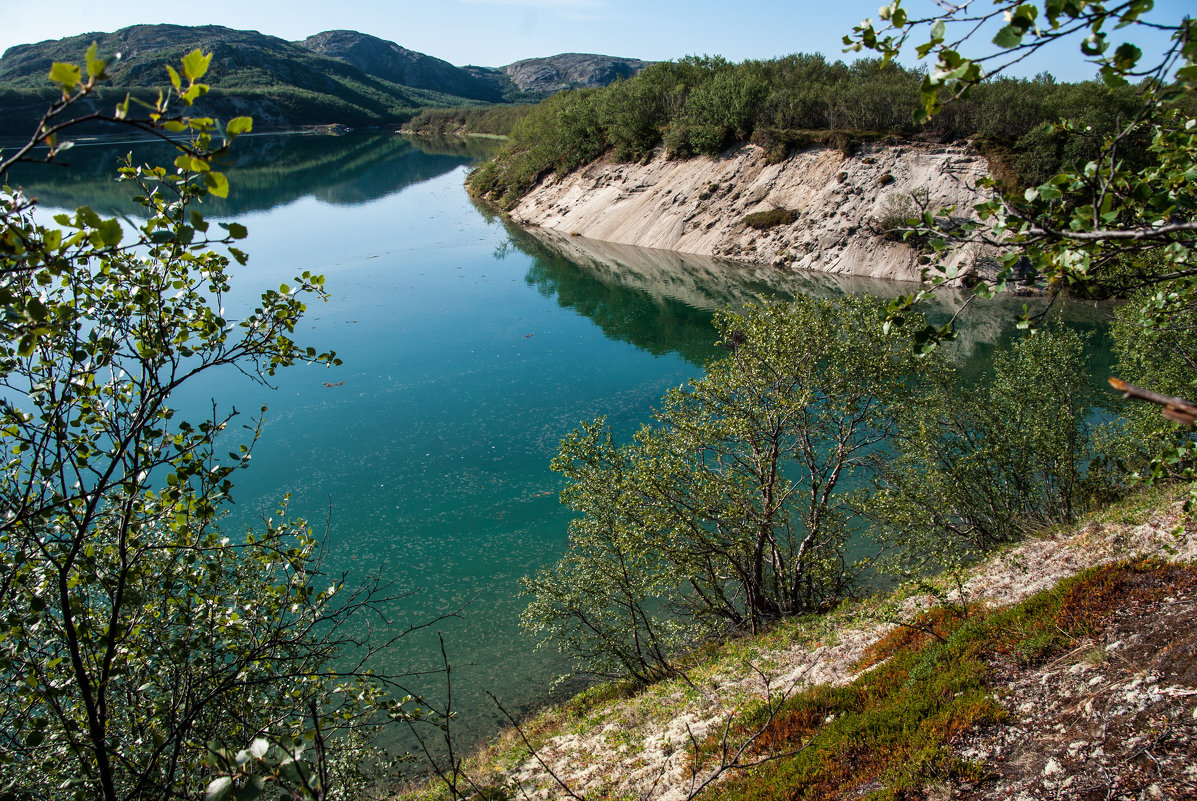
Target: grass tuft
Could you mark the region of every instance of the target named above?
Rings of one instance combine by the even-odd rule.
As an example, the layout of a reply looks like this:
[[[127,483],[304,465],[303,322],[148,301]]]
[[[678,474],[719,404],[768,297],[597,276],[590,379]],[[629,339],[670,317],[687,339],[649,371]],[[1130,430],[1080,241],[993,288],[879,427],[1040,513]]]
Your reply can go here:
[[[743,221],[745,225],[758,230],[766,230],[778,226],[791,224],[797,220],[798,213],[792,210],[776,208],[770,210],[748,214]]]

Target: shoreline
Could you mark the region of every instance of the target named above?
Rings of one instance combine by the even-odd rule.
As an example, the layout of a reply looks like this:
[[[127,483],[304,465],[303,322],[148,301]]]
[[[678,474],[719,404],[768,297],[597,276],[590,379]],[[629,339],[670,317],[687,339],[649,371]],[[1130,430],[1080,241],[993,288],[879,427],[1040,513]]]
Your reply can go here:
[[[1144,558],[1164,565],[1197,563],[1197,533],[1185,527],[1178,490],[1153,490],[1097,511],[1073,526],[1048,530],[996,551],[962,572],[959,581],[941,575],[848,603],[828,613],[786,621],[761,635],[730,640],[687,666],[687,675],[630,691],[617,684],[598,684],[570,700],[520,722],[521,733],[509,728],[471,756],[467,769],[482,786],[500,786],[523,793],[520,797],[547,799],[562,797],[560,781],[579,794],[641,798],[653,801],[683,801],[691,787],[719,769],[718,760],[694,770],[692,743],[703,743],[777,693],[791,695],[819,687],[844,687],[875,669],[863,661],[870,648],[920,613],[963,600],[980,610],[1008,609],[1090,569]],[[995,769],[1007,769],[1002,751],[1030,747],[1039,765],[1017,778],[1023,790],[1050,789],[1065,781],[1069,773],[1043,769],[1053,755],[1024,735],[1026,727],[1042,724],[1039,706],[1008,709],[1010,717],[996,725],[968,728],[950,749],[964,758],[993,760]],[[1000,697],[1004,687],[1039,686],[1056,676],[1079,685],[1062,692],[1056,703],[1071,704],[1094,683],[1095,649],[1110,653],[1117,662],[1124,640],[1102,642],[1099,637],[1041,667],[1029,666],[1013,676],[1002,675],[992,690]],[[442,798],[436,787],[410,785],[391,797],[396,800]],[[948,785],[951,797],[981,789],[959,780]],[[1076,743],[1062,743],[1071,755]],[[1089,760],[1103,758],[1098,747]],[[531,756],[525,735],[537,752]],[[1193,692],[1172,693],[1187,699]],[[979,746],[995,739],[1000,745]]]

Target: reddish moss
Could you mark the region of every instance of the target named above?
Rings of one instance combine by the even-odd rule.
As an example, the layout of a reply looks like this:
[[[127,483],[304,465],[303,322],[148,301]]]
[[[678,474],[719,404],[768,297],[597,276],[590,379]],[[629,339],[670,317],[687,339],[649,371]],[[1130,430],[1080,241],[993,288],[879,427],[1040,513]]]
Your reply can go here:
[[[960,610],[953,607],[937,607],[921,613],[909,622],[900,624],[882,639],[868,647],[854,667],[859,671],[881,663],[898,653],[917,650],[935,640],[943,640],[958,628],[965,619]]]
[[[874,667],[844,688],[817,687],[788,700],[755,744],[756,757],[796,751],[792,756],[768,762],[714,789],[716,799],[817,799],[851,797],[898,799],[919,793],[929,780],[954,777],[973,782],[984,774],[984,767],[953,758],[948,745],[972,726],[1001,721],[1007,714],[992,697],[993,661],[1012,654],[1027,662],[1050,658],[1073,646],[1077,638],[1105,627],[1124,608],[1160,601],[1169,595],[1197,585],[1197,567],[1141,562],[1092,569],[1012,608],[995,612],[974,611],[964,620],[955,609],[936,609],[897,629],[867,651],[860,665]],[[738,734],[744,737],[764,721],[759,715],[752,721],[744,721]],[[712,739],[704,751],[714,753],[720,744]]]

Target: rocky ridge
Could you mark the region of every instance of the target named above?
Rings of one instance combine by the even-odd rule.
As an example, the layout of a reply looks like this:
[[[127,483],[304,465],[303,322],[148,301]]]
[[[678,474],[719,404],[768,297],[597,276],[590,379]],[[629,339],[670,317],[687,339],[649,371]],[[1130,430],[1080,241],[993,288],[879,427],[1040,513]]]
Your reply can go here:
[[[494,83],[481,80],[465,70],[440,59],[405,48],[393,42],[359,32],[346,30],[332,30],[310,36],[296,44],[319,55],[340,60],[352,65],[366,74],[375,76],[399,85],[435,91],[460,97],[490,102],[498,102],[503,98]]]
[[[800,151],[779,163],[769,164],[763,149],[749,144],[713,158],[670,160],[661,152],[644,164],[615,163],[606,157],[563,177],[548,176],[514,207],[510,216],[517,223],[605,241],[785,267],[878,278],[917,281],[930,257],[883,230],[886,218],[914,212],[920,205],[933,210],[953,205],[963,213],[985,197],[976,182],[988,174],[988,162],[968,145],[867,144],[850,156],[835,148],[818,147]],[[986,252],[967,248],[952,255],[947,264],[965,273],[986,269]],[[773,210],[793,211],[793,220],[760,231],[744,223],[747,215]]]
[[[545,95],[568,89],[592,88],[605,86],[617,80],[633,77],[651,63],[637,59],[619,58],[595,54],[565,53],[548,57],[525,59],[505,66],[501,69],[521,91]]]
[[[398,127],[422,109],[533,102],[563,88],[599,86],[634,74],[649,62],[595,55],[567,54],[518,62],[505,68],[460,67],[368,34],[344,30],[325,31],[294,43],[262,33],[215,25],[195,26],[148,24],[9,47],[0,59],[0,136],[25,137],[55,96],[46,76],[54,62],[77,63],[94,40],[111,79],[74,107],[81,114],[109,110],[129,92],[150,99],[167,78],[164,67],[197,47],[213,57],[203,80],[214,90],[199,101],[197,111],[223,119],[247,113],[255,118],[255,130],[292,129],[309,126]]]

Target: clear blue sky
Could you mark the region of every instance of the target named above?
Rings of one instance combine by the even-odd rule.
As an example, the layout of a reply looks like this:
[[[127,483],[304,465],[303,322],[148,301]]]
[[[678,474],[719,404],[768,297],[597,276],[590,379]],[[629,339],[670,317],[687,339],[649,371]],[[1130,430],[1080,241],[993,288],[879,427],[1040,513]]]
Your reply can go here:
[[[458,65],[500,66],[524,58],[567,52],[589,52],[654,60],[674,59],[689,54],[718,54],[735,61],[801,52],[821,52],[832,58],[842,58],[840,38],[864,17],[876,17],[879,0],[697,0],[674,2],[655,0],[353,0],[207,0],[201,3],[165,3],[160,0],[121,0],[116,3],[78,3],[53,10],[22,0],[0,0],[0,51],[12,45],[96,31],[110,31],[137,23],[214,24],[254,30],[292,40],[330,29],[350,29],[368,33]],[[1021,66],[1018,74],[1031,74],[1046,69],[1065,81],[1091,77],[1094,71],[1073,49]],[[1173,21],[1195,10],[1193,0],[1158,0],[1155,15],[1161,21]],[[906,0],[911,12],[933,8],[929,0]],[[1165,46],[1163,39],[1139,43],[1148,54]]]

